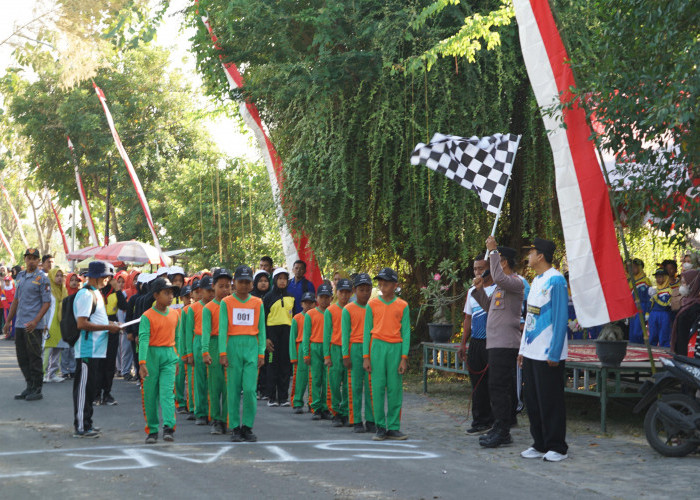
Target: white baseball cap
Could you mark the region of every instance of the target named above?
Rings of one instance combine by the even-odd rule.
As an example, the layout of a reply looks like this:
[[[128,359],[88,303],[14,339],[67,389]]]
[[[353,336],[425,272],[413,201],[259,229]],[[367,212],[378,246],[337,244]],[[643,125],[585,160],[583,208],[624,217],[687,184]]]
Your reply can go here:
[[[282,267],[275,269],[272,276],[273,279],[280,274],[287,274],[287,276],[289,276],[289,272],[284,268]]]
[[[170,268],[166,267],[160,267],[155,274],[157,278],[158,277],[161,277],[160,276],[169,274],[170,270]]]

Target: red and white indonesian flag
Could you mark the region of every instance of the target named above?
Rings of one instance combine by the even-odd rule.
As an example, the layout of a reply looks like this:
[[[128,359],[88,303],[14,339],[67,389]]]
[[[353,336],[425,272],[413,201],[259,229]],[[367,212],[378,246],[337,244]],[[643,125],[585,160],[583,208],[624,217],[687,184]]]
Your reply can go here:
[[[607,189],[591,138],[591,133],[582,108],[575,106],[553,115],[542,113],[553,153],[556,178],[556,185],[567,255],[572,296],[579,324],[590,327],[633,316],[637,313],[625,274],[618,247]],[[542,108],[549,108],[568,97],[570,87],[575,87],[573,73],[567,62],[568,57],[556,25],[548,0],[514,0],[515,10],[524,60],[538,105]]]
[[[8,240],[7,239],[4,233],[0,227],[0,238],[2,242],[10,256],[11,260],[11,262],[16,262],[15,257]]]
[[[26,248],[29,246],[26,237],[25,233],[23,231],[20,219],[12,203],[8,192],[4,185],[0,185],[1,188],[6,201],[7,202],[17,226],[20,236]]]
[[[61,236],[65,254],[67,255],[69,252],[69,248],[66,236],[61,223],[59,215],[51,199],[50,195],[47,194],[50,204],[52,210],[54,214],[57,225]]]
[[[116,130],[113,119],[106,102],[106,98],[104,92],[93,81],[93,85],[104,111],[116,146],[124,162],[135,189],[146,218],[148,225],[153,237],[154,245],[157,249],[160,255],[161,265],[165,266],[165,260],[153,222],[148,203],[140,181]]]
[[[90,237],[90,239],[95,246],[99,246],[99,242],[87,200],[81,177],[79,173],[77,160],[75,156],[74,146],[69,136],[67,136],[68,146],[74,162],[74,171],[79,195],[84,216]]]

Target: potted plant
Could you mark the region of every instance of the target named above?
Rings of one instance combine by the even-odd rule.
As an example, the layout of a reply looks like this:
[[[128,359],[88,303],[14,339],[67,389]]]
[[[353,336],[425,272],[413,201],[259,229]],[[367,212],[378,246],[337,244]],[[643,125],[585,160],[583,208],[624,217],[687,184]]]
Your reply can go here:
[[[619,367],[625,356],[628,342],[624,338],[624,331],[621,325],[614,323],[609,323],[603,327],[596,341],[596,353],[602,365],[612,367]]]
[[[433,309],[432,322],[428,323],[429,334],[432,341],[438,343],[447,343],[455,332],[455,321],[451,310],[453,305],[464,298],[465,292],[456,294],[456,286],[459,280],[454,261],[445,258],[438,266],[438,271],[434,274],[428,284],[420,289],[423,300],[419,309],[418,320],[426,309]]]

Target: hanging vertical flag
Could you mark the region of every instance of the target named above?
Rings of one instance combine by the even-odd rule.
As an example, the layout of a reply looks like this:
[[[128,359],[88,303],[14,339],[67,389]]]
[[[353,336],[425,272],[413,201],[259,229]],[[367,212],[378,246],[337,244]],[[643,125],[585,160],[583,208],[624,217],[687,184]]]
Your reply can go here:
[[[12,214],[15,221],[21,238],[26,248],[29,246],[24,232],[22,228],[21,222],[15,209],[11,201],[9,194],[4,185],[5,184],[0,184],[3,194],[10,208]]]
[[[99,242],[90,211],[82,181],[78,168],[78,164],[73,145],[68,135],[67,137],[68,145],[74,164],[74,170],[75,176],[84,216],[90,237],[91,240],[94,246],[100,246]]]
[[[290,231],[287,225],[281,202],[281,188],[283,180],[283,164],[265,130],[255,104],[249,101],[239,101],[239,110],[242,118],[252,131],[257,141],[265,162],[268,172],[275,202],[275,206],[280,226],[280,232],[288,268],[291,270],[294,262],[298,259],[305,261],[307,265],[307,272],[306,276],[316,287],[322,283],[322,276],[314,253],[309,244],[308,238],[303,231],[300,235]],[[231,62],[224,63],[222,55],[219,55],[228,83],[232,89],[239,89],[243,87],[243,80],[236,65]],[[206,17],[201,18],[209,33],[216,49],[220,49],[217,40]],[[197,5],[198,0],[194,0]]]
[[[557,193],[566,248],[573,302],[579,323],[586,328],[633,316],[637,313],[625,274],[613,223],[610,200],[583,109],[575,103],[572,108],[552,113],[541,113],[553,152]],[[575,88],[574,76],[548,0],[515,0],[514,4],[523,55],[530,81],[539,106],[544,110],[571,97],[570,88]]]
[[[4,233],[0,227],[0,238],[2,242],[9,254],[12,262],[16,262],[15,257],[8,240],[6,238]]]
[[[47,198],[49,199],[50,205],[55,217],[59,231],[60,232],[64,249],[66,255],[70,252],[66,236],[64,231],[57,211],[49,194],[47,192]]]
[[[147,221],[148,225],[153,237],[154,245],[159,251],[161,262],[161,267],[166,265],[165,260],[154,225],[146,197],[139,179],[125,149],[124,148],[115,127],[113,119],[106,102],[106,98],[104,92],[93,81],[93,86],[103,108],[116,146],[123,160],[133,184]]]

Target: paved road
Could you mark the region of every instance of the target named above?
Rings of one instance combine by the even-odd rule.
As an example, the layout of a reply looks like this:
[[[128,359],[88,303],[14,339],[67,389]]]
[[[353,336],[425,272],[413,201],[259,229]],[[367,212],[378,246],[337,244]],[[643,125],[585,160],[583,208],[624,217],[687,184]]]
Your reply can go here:
[[[523,460],[517,454],[530,444],[526,428],[514,430],[515,446],[494,450],[480,450],[475,438],[464,436],[465,425],[454,420],[429,399],[406,393],[401,429],[410,435],[410,441],[375,443],[366,435],[353,434],[348,428],[335,429],[326,421],[313,423],[308,414],[294,416],[289,408],[269,408],[260,403],[255,429],[260,442],[234,444],[185,419],[179,420],[174,444],[145,445],[140,393],[134,384],[115,379],[114,394],[120,405],[95,408],[95,423],[103,429],[103,437],[92,440],[72,439],[71,382],[44,385],[44,400],[37,402],[15,401],[11,396],[23,388],[12,343],[0,341],[0,498],[123,498],[140,496],[162,498],[281,498],[512,498],[661,498],[669,496],[667,485],[676,485],[675,498],[696,498],[695,480],[700,463],[697,456],[674,460],[661,458],[641,442],[637,443],[593,436],[571,436],[571,459],[557,464]]]

